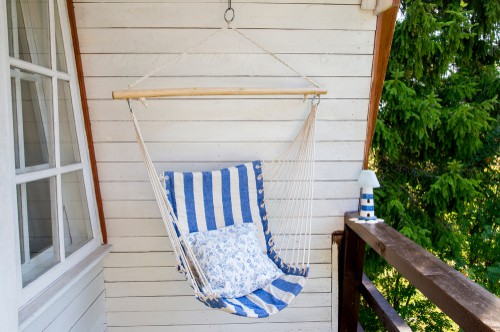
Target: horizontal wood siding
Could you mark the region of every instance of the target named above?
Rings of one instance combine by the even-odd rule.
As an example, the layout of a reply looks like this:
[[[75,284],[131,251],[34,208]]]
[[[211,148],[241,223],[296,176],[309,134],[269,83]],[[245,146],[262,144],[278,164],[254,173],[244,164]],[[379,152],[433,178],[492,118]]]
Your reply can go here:
[[[106,330],[106,322],[103,314],[105,311],[105,295],[103,264],[102,262],[81,277],[77,283],[67,291],[32,322],[22,330],[23,332],[52,331],[56,332],[71,331],[86,331],[98,332]]]
[[[104,265],[108,330],[114,332],[146,331],[253,331],[260,328],[275,331],[330,331],[332,326],[332,284],[332,266],[331,233],[343,227],[344,212],[357,209],[359,192],[356,182],[363,161],[376,19],[371,12],[360,10],[360,0],[310,1],[232,1],[237,16],[234,25],[327,89],[329,93],[322,98],[318,113],[313,234],[311,277],[301,295],[283,313],[261,320],[247,319],[208,309],[192,297],[192,290],[176,271],[174,257],[144,169],[125,102],[111,100],[111,91],[123,89],[149,71],[165,63],[222,26],[226,1],[206,1],[80,0],[74,2],[91,120],[109,241],[113,248]],[[290,96],[234,97],[180,98],[148,101],[148,110],[134,102],[146,141],[157,170],[196,170],[215,169],[254,159],[272,160],[285,148],[299,128],[308,111],[309,103]],[[215,37],[142,83],[136,88],[199,87],[307,87],[308,83],[231,31],[220,31]]]

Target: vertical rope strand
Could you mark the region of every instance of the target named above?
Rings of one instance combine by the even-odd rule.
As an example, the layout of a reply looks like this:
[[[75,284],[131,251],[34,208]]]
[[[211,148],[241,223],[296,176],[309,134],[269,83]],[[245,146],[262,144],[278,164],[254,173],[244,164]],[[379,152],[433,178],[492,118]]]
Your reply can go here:
[[[136,136],[149,178],[152,185],[154,194],[158,204],[162,218],[172,245],[177,263],[184,268],[187,278],[194,290],[198,293],[208,293],[213,296],[213,291],[209,283],[184,234],[180,232],[182,244],[173,226],[177,224],[176,218],[164,189],[159,179],[147,149],[136,117],[130,105],[129,101],[130,112],[133,122]],[[190,266],[194,267],[201,283],[201,288],[198,284],[197,280]]]
[[[314,176],[314,142],[317,105],[313,101],[310,112],[303,125],[292,142],[277,160],[271,161],[272,168],[269,172],[271,181],[266,189],[268,193],[268,206],[269,217],[272,222],[272,229],[275,240],[275,250],[285,262],[297,266],[301,263],[304,269],[310,250],[312,225],[312,207]],[[266,162],[266,177],[269,166]]]

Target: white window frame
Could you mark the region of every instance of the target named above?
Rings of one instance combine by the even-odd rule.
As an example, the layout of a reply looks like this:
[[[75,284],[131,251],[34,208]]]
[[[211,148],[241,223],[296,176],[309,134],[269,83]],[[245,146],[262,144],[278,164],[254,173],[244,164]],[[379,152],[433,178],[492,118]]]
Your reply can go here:
[[[97,206],[91,170],[79,88],[67,7],[65,0],[49,0],[50,51],[51,69],[15,58],[9,56],[8,38],[0,38],[0,63],[8,63],[10,68],[22,69],[47,76],[52,79],[53,130],[55,161],[55,167],[39,166],[29,168],[29,172],[16,174],[16,170],[12,161],[14,157],[14,141],[12,136],[6,150],[1,152],[9,155],[9,162],[12,166],[11,172],[0,173],[0,182],[20,184],[54,176],[56,181],[57,238],[53,238],[53,243],[59,247],[59,254],[60,262],[23,288],[22,283],[22,273],[19,232],[17,214],[17,198],[15,186],[10,192],[14,194],[11,210],[6,215],[15,215],[12,221],[15,230],[14,234],[16,246],[15,255],[17,262],[16,274],[17,278],[18,310],[39,295],[65,273],[73,268],[100,247],[102,243],[97,211]],[[69,256],[65,258],[64,228],[63,224],[64,218],[62,199],[61,175],[66,173],[82,170],[92,230],[92,239]],[[77,137],[81,162],[61,167],[60,152],[58,106],[58,80],[63,80],[69,82]],[[57,5],[60,22],[67,69],[68,73],[57,71],[56,60],[55,11],[54,5]],[[6,75],[2,75],[0,79],[8,81],[0,85],[9,87],[8,91],[0,91],[0,97],[6,97],[10,107],[0,112],[10,112],[7,116],[10,120],[6,127],[11,126],[9,132],[13,134],[13,125],[11,91],[11,77],[9,68]],[[0,9],[0,21],[6,29],[7,8],[4,4]],[[6,0],[11,2],[15,7],[15,0]],[[5,182],[1,177],[9,177]],[[0,72],[5,70],[1,67]]]

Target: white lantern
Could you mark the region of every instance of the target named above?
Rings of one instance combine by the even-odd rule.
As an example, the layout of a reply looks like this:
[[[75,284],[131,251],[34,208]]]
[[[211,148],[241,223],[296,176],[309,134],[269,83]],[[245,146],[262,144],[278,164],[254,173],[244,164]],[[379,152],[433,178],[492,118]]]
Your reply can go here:
[[[372,170],[362,170],[358,178],[358,183],[360,187],[362,187],[361,197],[360,214],[359,219],[355,222],[365,223],[363,222],[374,223],[383,221],[382,219],[378,219],[375,214],[373,188],[379,188],[380,186],[379,182],[374,171]]]

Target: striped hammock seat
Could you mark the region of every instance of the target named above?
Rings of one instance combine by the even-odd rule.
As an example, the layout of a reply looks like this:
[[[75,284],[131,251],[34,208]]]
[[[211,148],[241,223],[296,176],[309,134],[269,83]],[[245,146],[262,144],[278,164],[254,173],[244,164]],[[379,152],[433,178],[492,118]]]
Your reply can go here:
[[[256,161],[216,171],[187,173],[177,172],[166,172],[158,176],[145,144],[136,116],[131,108],[131,114],[138,143],[158,205],[165,226],[180,270],[186,277],[198,300],[210,307],[220,309],[240,316],[260,318],[274,314],[285,308],[302,290],[308,277],[310,256],[314,165],[314,143],[316,111],[318,104],[313,100],[309,114],[297,135],[277,160],[265,162]],[[262,248],[270,259],[284,274],[269,284],[247,295],[231,299],[223,297],[213,290],[187,238],[190,233],[215,230],[242,223],[253,223],[261,235]],[[264,185],[264,173],[267,180]]]
[[[262,167],[260,160],[254,162],[214,171],[188,173],[172,172],[164,172],[167,196],[177,218],[177,226],[182,233],[190,233],[210,231],[233,225],[245,223],[254,223],[260,234],[265,245],[267,255],[285,274],[268,285],[245,296],[232,299],[220,298],[215,300],[197,296],[198,300],[213,308],[217,308],[241,316],[262,318],[278,312],[286,307],[302,289],[306,281],[309,268],[294,268],[284,262],[276,253],[273,239],[269,226],[264,198]]]

